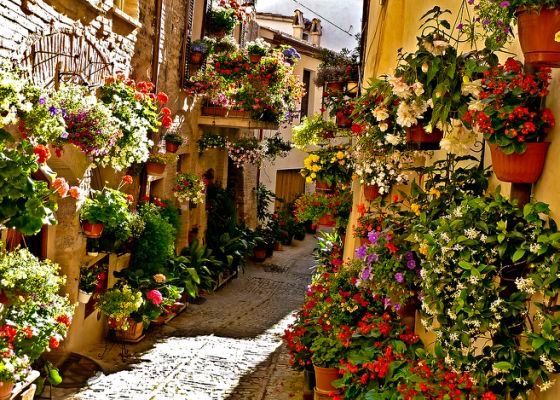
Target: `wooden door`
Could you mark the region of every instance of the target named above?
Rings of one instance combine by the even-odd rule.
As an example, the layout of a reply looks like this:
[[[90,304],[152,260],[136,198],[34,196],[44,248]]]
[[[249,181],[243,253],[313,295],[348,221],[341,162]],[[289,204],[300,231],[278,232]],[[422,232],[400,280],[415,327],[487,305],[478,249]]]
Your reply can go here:
[[[276,210],[280,209],[293,202],[301,195],[305,192],[305,180],[300,173],[300,169],[295,169],[291,170],[281,170],[277,171],[276,182],[276,188],[275,192],[277,197],[283,201],[276,201]]]

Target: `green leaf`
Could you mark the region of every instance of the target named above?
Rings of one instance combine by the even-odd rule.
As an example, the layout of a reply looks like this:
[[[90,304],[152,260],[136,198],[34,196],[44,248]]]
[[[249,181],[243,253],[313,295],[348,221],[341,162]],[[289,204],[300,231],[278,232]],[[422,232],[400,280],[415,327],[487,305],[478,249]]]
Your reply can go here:
[[[517,262],[518,261],[525,255],[526,251],[525,249],[521,248],[520,248],[516,250],[511,259],[512,259],[513,262]]]
[[[540,337],[535,337],[532,342],[532,346],[534,350],[537,350],[543,346],[546,342],[546,341],[544,338]]]
[[[505,361],[501,361],[493,364],[493,368],[496,369],[503,371],[508,371],[512,369],[513,367],[514,366],[510,363]]]

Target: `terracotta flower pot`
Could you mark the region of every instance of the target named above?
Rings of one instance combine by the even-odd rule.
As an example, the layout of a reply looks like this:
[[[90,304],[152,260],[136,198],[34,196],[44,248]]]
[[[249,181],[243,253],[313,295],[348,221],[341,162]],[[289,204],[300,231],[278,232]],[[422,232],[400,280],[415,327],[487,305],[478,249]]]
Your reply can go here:
[[[196,51],[195,52],[191,52],[190,56],[190,60],[191,64],[198,65],[202,64],[203,58],[204,58],[204,54],[202,52]]]
[[[138,340],[142,336],[144,327],[142,322],[138,323],[130,318],[128,320],[128,326],[126,329],[122,329],[122,327],[117,327],[115,330],[115,334],[116,338],[122,340],[127,341],[131,341]]]
[[[224,107],[218,106],[207,106],[202,108],[201,112],[203,116],[208,116],[225,117],[227,113],[228,110]]]
[[[338,93],[342,92],[343,88],[343,83],[339,81],[336,81],[332,82],[327,82],[326,85],[328,91],[332,93]]]
[[[560,30],[560,8],[554,8],[552,9],[544,8],[540,11],[528,10],[519,10],[517,14],[519,41],[525,57],[525,63],[528,64],[553,67],[560,67],[560,42],[556,41],[556,36]]]
[[[104,226],[102,223],[90,223],[86,221],[83,221],[81,227],[82,227],[82,231],[87,238],[100,238],[103,232]]]
[[[164,174],[166,166],[165,164],[156,163],[152,162],[147,162],[146,165],[146,171],[148,175],[156,176],[160,176]]]
[[[260,62],[263,56],[258,54],[250,54],[249,57],[251,63],[255,63],[255,64]]]
[[[14,382],[0,382],[0,400],[5,400],[10,399],[12,391],[14,387]]]
[[[379,187],[376,185],[365,185],[364,188],[364,193],[365,199],[369,202],[370,202],[378,198],[380,194],[379,191]]]
[[[266,248],[262,247],[255,247],[253,250],[253,255],[256,262],[261,262],[265,261],[266,257]]]
[[[225,37],[227,33],[226,29],[221,27],[216,27],[218,28],[212,28],[211,31],[211,36],[218,38],[223,38]]]
[[[545,161],[550,142],[540,142],[538,143],[527,143],[527,150],[521,154],[516,153],[508,155],[503,152],[497,145],[490,144],[493,168],[494,172],[499,180],[506,182],[531,184],[537,182],[541,175],[544,168]]]
[[[338,389],[331,384],[336,380],[340,378],[339,369],[337,368],[325,368],[319,367],[314,365],[315,377],[316,389],[319,393],[323,394],[331,392],[337,393]]]
[[[283,250],[283,246],[281,242],[280,241],[276,241],[274,245],[274,251],[281,251]]]
[[[179,144],[175,143],[167,142],[166,140],[166,151],[169,153],[175,153],[177,152],[179,148]]]
[[[408,143],[417,145],[426,150],[435,150],[439,149],[439,144],[443,137],[443,132],[437,128],[433,129],[433,133],[427,133],[425,129],[422,125],[417,124],[407,129],[406,134],[407,141]]]
[[[331,227],[335,225],[336,223],[332,215],[330,214],[325,214],[325,215],[321,217],[318,221],[318,225],[326,226],[327,227]]]
[[[317,181],[316,184],[315,188],[316,192],[330,193],[334,191],[334,189],[333,185],[326,183],[328,182],[322,181]]]
[[[88,304],[92,296],[92,293],[88,293],[80,289],[79,292],[78,297],[78,301],[83,304]]]

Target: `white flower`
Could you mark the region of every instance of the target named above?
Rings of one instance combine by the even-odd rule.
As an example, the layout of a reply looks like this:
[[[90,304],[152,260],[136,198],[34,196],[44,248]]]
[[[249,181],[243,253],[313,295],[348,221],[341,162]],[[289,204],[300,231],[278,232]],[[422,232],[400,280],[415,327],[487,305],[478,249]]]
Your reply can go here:
[[[388,126],[389,127],[387,123],[383,122],[381,122],[378,126],[380,131],[382,132],[386,132],[388,130]]]
[[[387,134],[385,137],[386,141],[390,144],[394,146],[398,145],[401,141],[399,137],[399,136],[392,134]]]
[[[442,40],[435,40],[432,42],[425,40],[423,43],[426,50],[433,54],[433,55],[438,56],[445,54],[446,49],[451,45],[446,41]]]
[[[547,391],[549,389],[555,384],[555,380],[544,381],[541,385],[538,385],[539,388],[541,392]]]
[[[425,93],[422,83],[421,83],[417,81],[412,86],[412,88],[416,96],[420,96]]]
[[[445,136],[440,142],[441,149],[446,151],[449,153],[459,155],[459,156],[468,154],[475,143],[478,136],[472,131],[467,129],[460,120],[452,119],[451,122],[451,127],[448,131]]]
[[[462,84],[461,93],[463,96],[471,95],[477,99],[478,99],[479,95],[482,90],[482,81],[483,80],[479,79],[478,80],[465,82]]]
[[[378,106],[372,110],[372,114],[378,122],[384,121],[389,118],[389,114],[387,108],[383,106]]]
[[[470,101],[468,108],[471,111],[483,111],[486,107],[485,103],[479,100],[475,100],[471,102]]]
[[[515,282],[517,289],[530,295],[534,294],[535,292],[535,288],[533,287],[534,283],[532,279],[533,278],[526,278],[518,277],[520,278],[516,278]]]
[[[467,238],[472,240],[476,239],[479,233],[480,232],[473,228],[469,228],[465,230],[464,233]]]
[[[418,118],[414,108],[409,105],[409,104],[405,102],[401,102],[397,109],[397,118],[396,120],[397,124],[403,127],[410,127],[418,123]]]
[[[387,79],[388,83],[392,86],[393,91],[396,96],[402,99],[406,99],[412,97],[411,87],[400,77],[390,76]]]
[[[536,254],[540,251],[541,247],[542,246],[538,243],[534,243],[530,245],[529,249],[531,253]]]

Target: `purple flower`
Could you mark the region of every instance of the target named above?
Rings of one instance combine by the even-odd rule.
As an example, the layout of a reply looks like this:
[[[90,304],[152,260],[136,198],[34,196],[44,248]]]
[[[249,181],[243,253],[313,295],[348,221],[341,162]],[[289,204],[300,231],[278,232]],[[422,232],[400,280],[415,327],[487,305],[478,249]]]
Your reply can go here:
[[[366,262],[371,265],[373,263],[377,262],[379,258],[377,254],[375,253],[374,253],[367,256]]]
[[[367,253],[367,249],[365,245],[364,246],[360,246],[356,251],[356,255],[359,259],[363,259],[365,258]]]
[[[57,115],[58,111],[58,109],[56,107],[52,106],[50,106],[48,110],[51,115],[53,116]]]
[[[395,312],[396,310],[397,312],[400,311],[401,307],[401,304],[398,303],[394,305]]]
[[[46,99],[42,97],[39,99],[39,104],[41,105],[45,105],[46,103]]]
[[[391,304],[391,299],[387,297],[388,298],[384,298],[383,301],[383,303],[385,307],[389,307]]]
[[[459,23],[456,28],[458,30],[462,31],[464,26],[463,25],[462,23]]]
[[[503,1],[500,3],[500,7],[505,8],[509,7],[510,6],[510,2],[508,1]]]
[[[406,260],[413,260],[414,258],[414,256],[412,252],[410,251],[408,251],[405,255]]]
[[[63,139],[67,139],[69,137],[69,133],[66,131],[65,131],[61,134],[61,138]]]
[[[399,272],[395,274],[395,280],[399,283],[403,283],[404,281],[404,275],[400,272]]]
[[[416,267],[416,261],[412,259],[407,261],[407,268],[411,270],[415,269]]]
[[[369,233],[368,231],[368,241],[369,239],[370,243],[375,244],[377,241],[379,237],[379,233],[378,233],[374,231],[370,231]]]
[[[371,274],[371,269],[368,267],[367,267],[362,271],[361,275],[361,279],[364,280],[368,280],[370,278]]]

